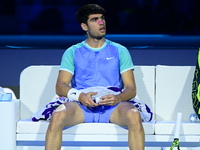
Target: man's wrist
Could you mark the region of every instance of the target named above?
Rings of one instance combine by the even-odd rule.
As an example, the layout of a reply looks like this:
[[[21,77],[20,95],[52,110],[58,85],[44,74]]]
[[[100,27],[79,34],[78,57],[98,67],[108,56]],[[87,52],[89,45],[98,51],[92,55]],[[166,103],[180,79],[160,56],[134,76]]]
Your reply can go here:
[[[121,102],[122,102],[119,95],[115,95],[120,103]]]
[[[71,88],[68,92],[67,96],[69,100],[79,101],[79,97],[82,92],[74,88]]]

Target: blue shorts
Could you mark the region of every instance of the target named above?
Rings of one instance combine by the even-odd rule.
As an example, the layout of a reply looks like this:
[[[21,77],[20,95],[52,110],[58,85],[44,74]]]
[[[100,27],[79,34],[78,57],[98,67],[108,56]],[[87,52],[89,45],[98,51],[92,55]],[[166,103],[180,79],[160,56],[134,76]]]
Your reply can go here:
[[[81,108],[83,112],[85,119],[85,123],[109,123],[110,117],[113,112],[119,104],[118,104],[114,106],[102,106],[92,107],[94,108],[90,107],[86,107],[80,103],[78,101],[77,103]]]

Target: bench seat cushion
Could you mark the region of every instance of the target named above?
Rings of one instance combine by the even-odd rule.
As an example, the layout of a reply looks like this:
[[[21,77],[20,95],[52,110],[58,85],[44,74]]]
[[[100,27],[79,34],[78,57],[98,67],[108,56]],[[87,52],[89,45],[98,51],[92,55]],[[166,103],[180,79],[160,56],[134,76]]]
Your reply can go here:
[[[64,129],[63,134],[127,134],[128,132],[127,128],[124,128],[114,124],[102,123],[83,123],[70,127],[66,128],[67,130]],[[49,122],[45,121],[33,122],[31,120],[27,119],[22,119],[24,120],[20,120],[17,124],[17,134],[33,134],[37,133],[38,134],[42,134],[46,133],[46,132]],[[148,134],[153,135],[154,133],[154,128],[155,122],[154,120],[150,122],[144,122],[143,125],[145,132],[145,134]]]
[[[155,134],[158,135],[173,135],[175,131],[175,121],[156,121],[155,128]],[[181,124],[180,131],[180,135],[196,135],[200,136],[200,121],[199,121],[196,123],[192,123],[184,121]]]

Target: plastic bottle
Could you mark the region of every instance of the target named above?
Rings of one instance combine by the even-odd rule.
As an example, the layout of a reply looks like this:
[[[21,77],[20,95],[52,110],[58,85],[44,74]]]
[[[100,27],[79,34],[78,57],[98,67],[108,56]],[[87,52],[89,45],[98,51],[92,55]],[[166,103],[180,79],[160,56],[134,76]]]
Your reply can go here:
[[[6,94],[1,86],[0,87],[0,94]]]
[[[190,114],[189,119],[190,122],[192,123],[196,123],[198,119],[198,116],[194,113],[192,114]]]

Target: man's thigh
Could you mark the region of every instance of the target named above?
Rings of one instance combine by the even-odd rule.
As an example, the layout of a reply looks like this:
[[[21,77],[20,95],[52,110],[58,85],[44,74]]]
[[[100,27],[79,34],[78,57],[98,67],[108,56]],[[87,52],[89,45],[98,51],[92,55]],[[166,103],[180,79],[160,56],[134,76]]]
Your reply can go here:
[[[126,126],[126,118],[127,120],[126,116],[127,112],[128,111],[132,109],[136,111],[138,111],[136,107],[132,104],[128,102],[121,102],[113,112],[111,115],[110,120],[110,122],[121,126]]]
[[[55,111],[55,113],[57,112],[61,114],[62,117],[60,118],[63,118],[63,122],[64,126],[70,126],[75,125],[81,123],[85,122],[84,121],[84,117],[83,112],[79,105],[75,102],[68,102],[66,103],[65,103],[59,106]]]

